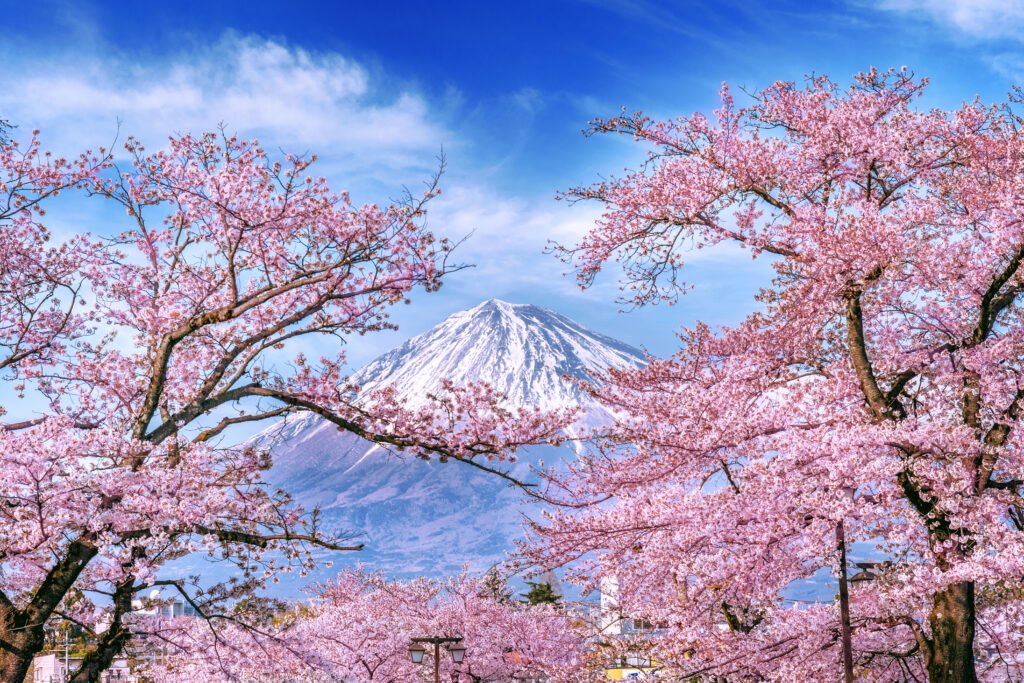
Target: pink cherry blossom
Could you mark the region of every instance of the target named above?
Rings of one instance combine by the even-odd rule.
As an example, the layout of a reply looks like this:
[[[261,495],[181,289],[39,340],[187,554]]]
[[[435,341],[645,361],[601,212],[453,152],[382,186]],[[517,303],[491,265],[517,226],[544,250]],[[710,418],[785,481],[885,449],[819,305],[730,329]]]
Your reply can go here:
[[[555,440],[572,411],[546,414],[507,408],[489,386],[449,387],[415,409],[385,394],[357,401],[341,355],[312,363],[303,353],[308,337],[342,338],[391,328],[388,310],[418,288],[434,292],[450,269],[450,245],[425,227],[427,204],[440,192],[435,181],[421,196],[387,206],[358,205],[311,174],[315,157],[272,159],[258,143],[218,134],[172,138],[164,149],[151,153],[129,138],[129,166],[113,167],[104,152],[71,162],[49,158],[34,139],[24,151],[13,143],[0,148],[0,316],[0,366],[10,380],[2,408],[9,413],[22,390],[42,394],[47,409],[36,417],[0,425],[0,615],[0,679],[20,681],[54,619],[71,619],[90,629],[105,624],[73,681],[93,681],[135,634],[132,598],[156,585],[210,614],[218,614],[285,570],[306,571],[315,565],[314,549],[358,549],[261,480],[270,456],[248,446],[234,447],[233,427],[301,411],[315,412],[341,428],[412,456],[443,459],[502,473],[495,462],[522,444]],[[43,222],[43,207],[60,192],[78,192],[119,207],[124,222],[54,245]],[[202,587],[165,569],[168,561],[199,552],[236,568],[230,583]]]
[[[1015,97],[996,107],[971,102],[951,111],[919,107],[926,83],[903,71],[870,71],[845,88],[823,77],[773,84],[740,106],[725,87],[720,110],[658,123],[638,113],[595,122],[593,133],[628,135],[652,148],[641,170],[567,193],[570,199],[601,202],[604,216],[576,248],[562,250],[586,287],[611,263],[621,270],[627,302],[675,301],[685,290],[687,252],[730,242],[770,261],[776,275],[759,293],[760,308],[735,327],[716,329],[702,323],[680,332],[680,352],[635,371],[614,372],[594,392],[624,416],[567,475],[555,478],[563,506],[537,527],[533,554],[545,567],[577,561],[580,580],[616,576],[623,611],[664,627],[654,655],[676,674],[777,681],[842,679],[839,609],[827,596],[817,605],[789,601],[803,582],[837,576],[836,526],[842,520],[856,559],[882,562],[850,591],[857,679],[944,682],[1020,678],[1020,597],[1024,573],[1023,456],[1017,425],[1021,417],[1024,328],[1018,298],[1024,290],[1024,141]]]
[[[433,651],[427,651],[424,664],[413,664],[407,651],[415,636],[462,637],[466,652],[459,665],[441,649],[441,679],[462,681],[531,680],[542,677],[552,683],[568,683],[601,680],[584,666],[590,639],[570,614],[551,606],[528,606],[512,601],[500,601],[486,594],[480,581],[463,576],[443,581],[420,579],[407,582],[390,582],[377,575],[349,570],[319,589],[310,604],[279,618],[263,630],[227,628],[212,631],[203,620],[181,619],[176,628],[165,628],[165,662],[148,673],[159,683],[214,683],[218,681],[339,681],[394,683],[433,680]]]

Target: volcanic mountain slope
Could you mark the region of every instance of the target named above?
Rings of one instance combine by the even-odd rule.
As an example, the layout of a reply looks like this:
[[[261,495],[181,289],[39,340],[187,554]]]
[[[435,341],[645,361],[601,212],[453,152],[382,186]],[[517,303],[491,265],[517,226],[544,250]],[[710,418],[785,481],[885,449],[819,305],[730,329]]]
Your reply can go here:
[[[305,507],[321,506],[323,527],[348,530],[367,546],[358,560],[393,577],[456,573],[466,562],[480,570],[501,560],[521,533],[522,515],[530,509],[521,491],[511,488],[501,478],[455,462],[438,463],[397,455],[334,427],[317,416],[305,415],[276,424],[253,438],[262,446],[271,447],[274,463],[267,480],[291,493]],[[584,408],[583,424],[607,420],[608,413],[568,378],[587,379],[608,368],[636,366],[645,362],[641,351],[590,330],[551,310],[492,299],[471,309],[454,314],[435,327],[376,359],[353,376],[364,392],[390,386],[412,403],[439,389],[446,378],[457,384],[485,380],[507,396],[510,405],[549,408],[578,405]],[[526,479],[530,465],[541,459],[550,464],[574,455],[570,448],[538,447],[521,453],[511,473]],[[354,562],[356,557],[344,556],[341,561]]]

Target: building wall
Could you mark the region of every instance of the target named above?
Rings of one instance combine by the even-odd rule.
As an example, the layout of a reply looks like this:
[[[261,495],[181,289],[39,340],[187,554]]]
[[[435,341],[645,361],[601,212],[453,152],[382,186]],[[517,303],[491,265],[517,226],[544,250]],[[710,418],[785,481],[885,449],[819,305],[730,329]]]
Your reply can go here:
[[[38,655],[33,661],[33,673],[31,683],[63,683],[66,679],[65,658],[59,654]],[[139,683],[138,678],[131,673],[127,660],[122,658],[114,661],[110,669],[104,673],[101,679],[102,683]],[[72,673],[81,662],[80,658],[72,657],[67,660]]]

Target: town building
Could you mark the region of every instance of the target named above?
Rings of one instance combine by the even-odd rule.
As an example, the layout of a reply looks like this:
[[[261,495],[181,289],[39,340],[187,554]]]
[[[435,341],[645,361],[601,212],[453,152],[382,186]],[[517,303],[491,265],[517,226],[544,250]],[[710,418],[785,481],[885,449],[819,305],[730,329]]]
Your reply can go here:
[[[33,661],[33,671],[31,683],[63,683],[68,680],[69,673],[75,672],[82,661],[82,657],[68,656],[61,653],[52,653],[35,657]],[[131,672],[127,658],[116,658],[110,668],[101,675],[101,683],[139,683],[140,679]]]

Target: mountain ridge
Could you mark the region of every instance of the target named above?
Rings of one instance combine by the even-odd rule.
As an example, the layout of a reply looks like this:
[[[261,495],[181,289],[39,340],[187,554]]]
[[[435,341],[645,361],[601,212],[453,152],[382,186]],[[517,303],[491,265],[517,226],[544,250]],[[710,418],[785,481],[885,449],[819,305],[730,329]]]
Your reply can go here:
[[[442,322],[372,361],[351,377],[365,392],[391,385],[407,399],[417,399],[409,394],[438,390],[442,375],[456,384],[468,381],[488,381],[505,396],[511,405],[548,408],[589,400],[576,384],[562,382],[562,375],[589,380],[595,379],[592,371],[642,362],[642,352],[620,341],[588,329],[555,311],[530,304],[515,304],[493,297],[472,308],[452,314]],[[482,361],[494,365],[489,373],[479,366]]]
[[[478,569],[500,562],[521,530],[522,516],[535,508],[497,477],[463,465],[402,457],[344,431],[315,415],[301,415],[279,422],[249,440],[270,448],[274,464],[267,477],[269,483],[289,491],[305,508],[320,507],[324,524],[357,532],[357,539],[368,545],[363,558],[368,566],[396,577],[457,573],[466,562]],[[592,381],[607,368],[637,366],[646,360],[640,351],[620,341],[588,329],[565,316],[539,306],[489,299],[474,307],[448,316],[444,321],[378,357],[351,376],[361,395],[392,386],[402,399],[415,404],[441,388],[443,379],[458,384],[485,381],[506,396],[509,406],[548,409],[581,405],[588,423],[610,419],[610,413],[579,386],[579,380]],[[576,456],[572,447],[541,446],[523,449],[508,467],[513,475],[524,480],[538,462],[552,463]]]

